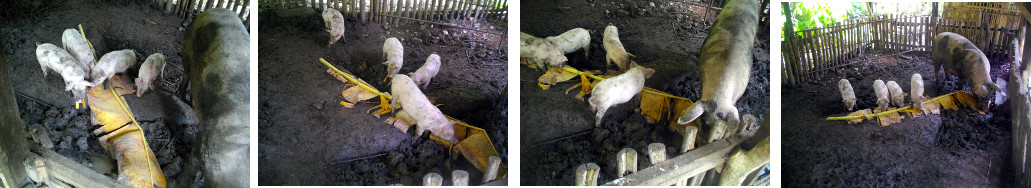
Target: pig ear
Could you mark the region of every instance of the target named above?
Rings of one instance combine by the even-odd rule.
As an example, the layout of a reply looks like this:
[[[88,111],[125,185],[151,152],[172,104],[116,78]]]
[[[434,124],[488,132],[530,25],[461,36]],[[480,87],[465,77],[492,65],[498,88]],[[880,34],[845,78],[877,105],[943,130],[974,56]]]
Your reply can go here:
[[[646,68],[645,71],[645,77],[648,78],[649,78],[654,74],[655,70],[650,68]]]
[[[700,116],[701,116],[704,111],[705,102],[698,102],[689,107],[680,113],[677,122],[679,124],[686,124],[696,119]]]

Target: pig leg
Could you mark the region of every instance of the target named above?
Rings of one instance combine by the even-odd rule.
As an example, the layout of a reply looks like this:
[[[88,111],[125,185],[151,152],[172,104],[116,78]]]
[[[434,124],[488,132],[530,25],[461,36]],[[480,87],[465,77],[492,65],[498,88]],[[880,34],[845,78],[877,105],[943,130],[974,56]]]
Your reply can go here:
[[[426,89],[424,88],[428,87],[428,84],[431,82],[429,81],[433,78],[426,78],[426,81],[421,85],[423,85],[423,89]]]

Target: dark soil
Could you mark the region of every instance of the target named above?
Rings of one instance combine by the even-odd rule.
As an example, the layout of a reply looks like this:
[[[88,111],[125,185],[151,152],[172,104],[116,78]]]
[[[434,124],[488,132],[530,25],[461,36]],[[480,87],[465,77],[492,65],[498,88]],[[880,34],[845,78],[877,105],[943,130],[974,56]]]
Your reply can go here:
[[[908,92],[910,85],[910,78],[913,73],[920,73],[924,79],[925,95],[934,97],[961,89],[970,92],[954,75],[944,78],[934,78],[933,67],[927,54],[906,54],[914,60],[906,60],[893,57],[878,58],[868,63],[861,63],[821,73],[820,80],[791,86],[785,84],[783,94],[782,162],[785,172],[784,187],[1013,187],[1014,177],[1011,167],[1011,122],[1000,114],[1009,112],[991,111],[984,115],[968,115],[969,110],[942,110],[942,114],[905,119],[888,127],[880,127],[871,121],[850,125],[843,121],[824,121],[826,117],[847,115],[836,84],[842,78],[849,79],[858,99],[856,105],[859,110],[876,106],[872,87],[873,80],[896,81]],[[1000,76],[1008,78],[1008,60],[993,58],[991,62],[993,80]],[[864,54],[854,61],[872,59],[880,54]]]
[[[189,106],[171,93],[176,90],[174,85],[182,80],[182,63],[180,55],[181,43],[185,28],[184,18],[169,14],[163,14],[149,3],[132,1],[5,1],[0,3],[5,10],[0,15],[0,42],[4,45],[6,60],[11,66],[8,72],[13,80],[14,89],[18,95],[18,104],[26,125],[41,124],[47,129],[54,144],[54,150],[73,160],[113,177],[116,164],[109,154],[100,147],[96,137],[90,133],[96,126],[90,125],[87,111],[74,109],[71,93],[64,90],[65,85],[59,76],[43,77],[35,55],[36,43],[51,43],[59,45],[63,31],[81,24],[97,53],[98,58],[107,52],[124,49],[132,49],[144,56],[137,60],[141,64],[148,54],[161,53],[165,55],[167,64],[163,75],[155,83],[156,91],[150,91],[141,98],[131,95],[125,95],[126,100],[144,129],[149,145],[157,156],[167,180],[175,179],[184,164],[197,128],[197,117]],[[139,69],[138,65],[126,71],[125,75],[135,79]]]
[[[427,139],[413,139],[412,131],[406,134],[385,123],[386,116],[378,118],[365,112],[376,104],[361,103],[350,109],[339,106],[345,85],[326,73],[327,68],[317,60],[322,57],[340,70],[354,75],[381,91],[389,92],[389,87],[382,81],[386,74],[381,52],[383,43],[388,37],[396,37],[402,41],[405,50],[404,63],[399,74],[415,72],[431,53],[437,53],[442,59],[440,71],[423,91],[445,114],[486,130],[502,158],[507,159],[507,117],[502,93],[507,83],[506,76],[507,48],[498,48],[498,42],[508,38],[457,29],[411,23],[388,25],[348,18],[345,35],[330,48],[326,46],[329,35],[325,30],[319,9],[314,14],[285,18],[279,17],[273,12],[262,12],[259,27],[259,185],[388,185],[392,184],[421,185],[420,179],[427,173],[436,172],[449,179],[452,170],[459,169],[470,172],[471,182],[479,181],[482,174],[462,157],[450,158],[447,149]],[[450,20],[451,23],[505,33],[505,21],[484,21]]]
[[[682,3],[663,1],[597,1],[522,1],[521,31],[539,37],[554,36],[574,28],[583,28],[592,31],[591,52],[585,60],[582,50],[567,55],[570,66],[582,70],[604,70],[604,50],[601,37],[604,27],[611,23],[619,28],[620,39],[626,49],[637,57],[632,59],[642,66],[655,69],[656,73],[645,81],[645,86],[695,100],[700,97],[700,85],[697,73],[697,59],[713,16],[703,19],[704,9]],[[595,128],[595,117],[587,102],[574,98],[574,94],[565,94],[563,90],[574,85],[578,78],[572,81],[558,84],[547,90],[542,90],[537,85],[537,79],[544,72],[520,65],[521,103],[521,185],[571,185],[574,181],[574,170],[578,165],[590,162],[598,164],[602,169],[599,185],[615,179],[615,155],[621,148],[631,148],[641,153],[646,151],[647,144],[659,142],[667,146],[667,156],[677,157],[682,137],[668,129],[668,119],[655,124],[648,124],[644,117],[634,111],[640,105],[637,99],[610,108],[599,128]],[[736,104],[742,114],[748,113],[757,116],[761,123],[769,109],[769,69],[768,40],[768,24],[759,28],[754,50],[755,59],[752,69],[752,78],[745,94]],[[645,158],[638,163],[639,170],[651,166]],[[671,12],[694,12],[698,14],[675,14]]]

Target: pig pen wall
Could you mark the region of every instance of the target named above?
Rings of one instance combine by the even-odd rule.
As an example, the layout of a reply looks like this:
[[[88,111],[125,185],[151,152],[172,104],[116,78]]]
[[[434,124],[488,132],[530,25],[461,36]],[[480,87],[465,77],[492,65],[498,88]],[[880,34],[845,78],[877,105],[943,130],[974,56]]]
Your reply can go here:
[[[248,25],[249,13],[249,6],[250,0],[150,0],[156,5],[163,8],[165,13],[172,13],[172,12],[185,18],[191,18],[196,15],[205,10],[215,8],[222,8],[229,9],[236,12],[245,25]]]
[[[1022,25],[1018,21],[1019,15],[1015,7],[1000,8],[992,7],[983,7],[977,4],[958,4],[946,3],[946,8],[941,17],[936,12],[926,15],[906,15],[900,14],[867,16],[831,24],[825,27],[797,31],[793,31],[793,22],[786,22],[784,39],[782,43],[781,69],[783,84],[793,84],[809,82],[820,78],[823,72],[837,68],[878,58],[856,59],[869,52],[878,52],[885,55],[911,59],[905,55],[913,52],[926,54],[930,52],[933,38],[940,32],[951,32],[959,34],[969,39],[989,57],[998,57],[1011,56],[1013,48],[1011,42]]]
[[[507,10],[508,0],[320,0],[298,1],[272,0],[260,0],[260,10],[269,10],[288,9],[300,7],[325,8],[339,9],[342,14],[365,21],[369,19],[379,22],[396,24],[400,22],[416,21],[425,22],[438,22],[444,20],[465,18],[507,20]]]

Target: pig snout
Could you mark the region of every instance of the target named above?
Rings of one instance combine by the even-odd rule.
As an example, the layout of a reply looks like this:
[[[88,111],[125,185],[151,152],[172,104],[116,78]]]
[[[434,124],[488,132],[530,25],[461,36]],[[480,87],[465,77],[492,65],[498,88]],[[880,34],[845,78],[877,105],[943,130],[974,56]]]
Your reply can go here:
[[[854,107],[856,100],[857,100],[855,96],[854,91],[850,83],[847,79],[841,79],[839,82],[838,86],[841,93],[842,98],[842,102],[843,102],[848,111],[852,111]]]

